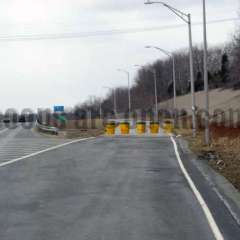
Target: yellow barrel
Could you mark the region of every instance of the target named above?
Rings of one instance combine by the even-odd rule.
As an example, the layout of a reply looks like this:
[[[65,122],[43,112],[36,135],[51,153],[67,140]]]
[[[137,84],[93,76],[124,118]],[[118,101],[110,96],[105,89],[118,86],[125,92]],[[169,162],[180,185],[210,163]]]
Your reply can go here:
[[[169,121],[165,121],[163,125],[164,132],[167,134],[172,134],[174,129],[174,125],[173,122]]]
[[[105,129],[105,133],[108,135],[114,135],[115,133],[116,126],[115,122],[109,122],[108,124],[107,122]]]
[[[146,130],[146,123],[144,122],[137,122],[137,128],[136,126],[137,134],[145,134]]]
[[[130,133],[130,126],[129,122],[124,122],[120,123],[120,130],[122,135],[126,135]]]
[[[159,126],[160,128],[159,122],[151,122],[150,125],[150,130],[151,134],[158,134],[159,132]]]

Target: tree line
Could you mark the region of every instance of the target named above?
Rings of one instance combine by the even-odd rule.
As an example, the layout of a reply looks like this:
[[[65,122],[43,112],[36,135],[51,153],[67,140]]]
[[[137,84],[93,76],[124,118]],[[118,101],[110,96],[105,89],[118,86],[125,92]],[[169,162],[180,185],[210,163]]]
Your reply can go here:
[[[150,64],[144,66],[139,69],[134,79],[134,83],[131,88],[132,104],[132,110],[141,109],[148,110],[154,106],[154,76],[151,70],[155,69],[157,74],[157,84],[158,102],[164,101],[173,98],[173,83],[172,58],[167,59],[159,59]],[[232,41],[223,46],[211,47],[208,51],[208,67],[209,85],[210,89],[221,88],[227,88],[240,89],[240,32],[238,31],[233,38]],[[178,96],[184,95],[190,92],[189,54],[188,49],[182,49],[173,53],[175,58],[176,66],[176,88]],[[85,102],[76,106],[74,111],[79,112],[89,110],[93,112],[96,115],[100,114],[100,107],[104,112],[113,113],[114,105],[114,93],[111,92],[103,99],[92,97]],[[193,48],[194,60],[195,90],[200,91],[204,89],[203,68],[203,51],[202,47],[196,46]],[[128,88],[118,87],[115,91],[117,102],[117,112],[128,112]]]

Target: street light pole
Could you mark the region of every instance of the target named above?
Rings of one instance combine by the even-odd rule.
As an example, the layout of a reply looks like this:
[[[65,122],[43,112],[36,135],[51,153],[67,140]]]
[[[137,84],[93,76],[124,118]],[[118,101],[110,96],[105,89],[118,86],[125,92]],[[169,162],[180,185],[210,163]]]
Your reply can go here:
[[[157,73],[155,69],[153,69],[154,78],[154,82],[155,94],[155,115],[157,121],[158,118],[158,102],[157,87]]]
[[[176,97],[177,97],[176,88],[176,76],[175,61],[175,57],[176,56],[172,55],[173,63],[173,84],[174,98],[174,112],[177,108]]]
[[[129,117],[130,119],[131,113],[131,95],[130,80],[130,73],[127,71],[123,69],[118,69],[118,71],[126,73],[128,82],[128,105]]]
[[[191,19],[191,14],[187,14],[161,1],[154,1],[146,0],[148,1],[144,3],[147,4],[161,4],[166,7],[176,15],[180,18],[186,23],[188,24],[189,36],[189,45],[190,71],[191,90],[192,106],[192,119],[193,133],[193,137],[196,137],[196,126],[197,128],[196,119],[196,108],[195,89],[194,71],[193,62],[193,49],[192,38]]]
[[[206,16],[206,5],[205,0],[203,0],[203,16],[204,42],[204,80],[205,98],[205,112],[206,110],[205,117],[205,144],[208,145],[210,144],[210,138],[209,121],[209,96],[208,77],[208,69],[207,62],[208,58],[207,54],[208,50],[207,41],[207,35]]]
[[[116,93],[116,89],[114,88],[108,87],[104,87],[102,88],[108,89],[113,92],[113,99],[114,97],[113,101],[114,107],[114,112],[116,118],[117,115],[117,106]]]
[[[102,118],[102,100],[100,99],[99,109],[100,121]]]
[[[116,94],[116,90],[117,89],[113,88],[114,100],[114,107],[115,117],[117,117],[117,103]]]
[[[173,107],[175,111],[177,107],[176,104],[176,94],[177,96],[176,91],[176,77],[175,62],[175,58],[174,54],[163,49],[155,46],[146,46],[146,48],[152,48],[156,49],[160,51],[171,58],[172,58],[173,68],[173,93],[174,91],[173,96],[174,94],[173,99]]]

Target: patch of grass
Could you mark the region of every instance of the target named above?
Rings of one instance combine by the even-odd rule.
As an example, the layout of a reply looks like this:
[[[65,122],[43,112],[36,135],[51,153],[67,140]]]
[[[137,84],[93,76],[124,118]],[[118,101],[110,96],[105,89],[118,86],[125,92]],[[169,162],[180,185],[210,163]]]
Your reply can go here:
[[[104,134],[104,130],[94,129],[90,129],[86,130],[82,129],[83,130],[72,130],[64,131],[63,133],[66,138],[72,139],[81,138],[94,137],[99,136],[103,134]]]
[[[198,132],[197,137],[193,139],[192,135],[191,130],[182,129],[178,129],[175,133],[180,134],[188,141],[190,149],[197,155],[199,159],[206,159],[213,168],[219,172],[224,176],[240,191],[240,137],[230,138],[232,137],[224,137],[212,138],[211,145],[207,147],[204,143],[204,132],[202,131]]]

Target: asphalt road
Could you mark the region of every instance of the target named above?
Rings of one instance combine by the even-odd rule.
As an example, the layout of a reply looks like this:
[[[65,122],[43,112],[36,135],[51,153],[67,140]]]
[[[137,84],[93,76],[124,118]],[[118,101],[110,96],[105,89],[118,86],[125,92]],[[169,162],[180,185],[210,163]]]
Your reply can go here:
[[[166,137],[156,138],[113,138],[101,137],[93,140],[69,145],[62,148],[35,156],[2,168],[0,168],[0,240],[7,240],[104,240],[155,240],[159,239],[168,240],[209,240],[214,239],[212,232],[201,208],[180,169],[170,139]]]
[[[0,164],[7,161],[37,152],[53,146],[55,146],[63,143],[68,142],[68,140],[60,139],[53,137],[47,137],[38,133],[32,128],[24,128],[20,123],[15,126],[9,127],[3,126],[0,129]]]

